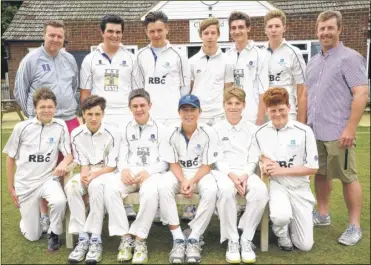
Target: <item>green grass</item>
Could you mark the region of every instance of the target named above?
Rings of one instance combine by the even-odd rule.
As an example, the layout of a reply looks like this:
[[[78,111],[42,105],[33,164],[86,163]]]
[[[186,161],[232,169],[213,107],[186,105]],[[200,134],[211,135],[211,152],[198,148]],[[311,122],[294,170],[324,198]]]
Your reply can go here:
[[[348,264],[352,263],[365,264],[370,264],[370,133],[370,128],[363,127],[358,129],[357,142],[357,167],[363,191],[363,209],[361,221],[363,230],[363,238],[356,246],[350,247],[343,246],[337,243],[338,238],[347,226],[347,213],[346,206],[343,200],[341,184],[338,180],[334,182],[331,200],[331,208],[332,224],[328,227],[314,228],[314,239],[315,243],[312,251],[307,253],[296,250],[292,252],[281,252],[276,245],[276,241],[271,232],[268,252],[260,252],[259,248],[256,250],[257,258],[257,263],[274,264],[286,264],[293,263],[310,264],[339,263]],[[30,242],[23,238],[19,230],[20,213],[14,206],[7,191],[5,169],[5,158],[3,154],[1,171],[2,177],[2,227],[1,232],[2,254],[1,263],[32,264],[65,264],[70,251],[65,248],[64,235],[62,235],[62,249],[56,253],[48,253],[46,249],[47,243],[45,237],[35,242]],[[171,234],[167,228],[161,225],[153,225],[148,239],[149,259],[150,263],[155,264],[168,263],[168,253],[171,248]],[[219,220],[214,216],[204,236],[206,244],[202,253],[202,264],[225,264],[225,257],[226,243],[220,245],[219,234]],[[104,253],[102,264],[115,264],[119,237],[109,237],[107,229],[107,217],[103,229]],[[10,134],[11,130],[2,130],[2,150]],[[255,244],[259,246],[259,232],[257,232],[254,239]],[[184,222],[181,227],[187,227]]]

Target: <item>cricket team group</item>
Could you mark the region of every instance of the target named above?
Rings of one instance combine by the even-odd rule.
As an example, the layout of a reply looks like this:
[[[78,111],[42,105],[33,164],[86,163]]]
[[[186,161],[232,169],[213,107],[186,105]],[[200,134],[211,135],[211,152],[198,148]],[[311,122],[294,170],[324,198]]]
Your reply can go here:
[[[201,21],[199,33],[203,45],[198,53],[188,59],[166,39],[169,32],[168,17],[161,11],[148,12],[144,20],[144,29],[151,43],[134,55],[123,46],[124,20],[116,15],[106,15],[101,19],[100,26],[103,42],[85,57],[79,70],[74,57],[64,50],[65,28],[61,21],[47,21],[44,26],[44,44],[24,57],[17,70],[14,94],[24,113],[29,119],[16,125],[3,151],[7,155],[6,166],[9,193],[21,214],[20,229],[24,237],[31,241],[39,240],[43,233],[47,234],[49,251],[59,250],[67,204],[70,210],[68,233],[78,234],[78,242],[68,258],[68,263],[98,263],[102,260],[103,247],[101,235],[104,217],[107,213],[109,235],[121,237],[117,258],[118,262],[131,261],[136,265],[151,262],[146,242],[154,219],[168,225],[174,240],[169,256],[169,263],[200,263],[202,247],[209,247],[201,240],[214,213],[220,219],[220,242],[228,241],[225,257],[228,263],[254,263],[256,258],[252,241],[267,203],[273,231],[282,250],[291,251],[295,247],[302,251],[311,251],[313,244],[313,227],[330,225],[329,200],[333,178],[340,178],[348,211],[348,226],[337,242],[346,245],[355,245],[362,237],[360,218],[362,206],[362,190],[357,177],[355,161],[355,141],[356,129],[366,106],[368,90],[365,59],[357,52],[343,45],[339,38],[342,28],[341,12],[329,10],[319,14],[316,23],[316,33],[321,44],[321,51],[306,64],[299,49],[289,44],[283,37],[286,27],[286,15],[280,10],[272,10],[264,18],[264,30],[269,42],[261,49],[250,40],[251,20],[245,12],[233,11],[228,18],[230,34],[235,44],[224,53],[217,42],[220,35],[218,18],[210,17]],[[182,218],[190,220],[188,229],[182,230],[175,197],[179,192],[187,198],[200,194],[199,205],[185,205]],[[139,191],[140,208],[136,214],[132,205],[123,205],[123,197]],[[80,167],[80,172],[62,184],[69,164],[75,161]],[[77,103],[74,96],[79,86],[83,125],[76,116]],[[245,210],[240,210],[236,201],[236,193],[246,198]],[[259,164],[262,172],[269,176],[269,189],[260,177]],[[315,198],[310,188],[310,175],[315,175]],[[136,218],[131,224],[127,219],[131,217]]]

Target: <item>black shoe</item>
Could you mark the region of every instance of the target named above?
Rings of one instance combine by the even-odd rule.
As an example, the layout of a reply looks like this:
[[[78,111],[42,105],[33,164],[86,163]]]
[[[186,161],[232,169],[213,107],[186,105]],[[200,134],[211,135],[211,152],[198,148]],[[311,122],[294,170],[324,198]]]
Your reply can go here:
[[[48,234],[48,251],[57,251],[60,247],[60,243],[59,236],[55,234],[52,231],[51,234]]]

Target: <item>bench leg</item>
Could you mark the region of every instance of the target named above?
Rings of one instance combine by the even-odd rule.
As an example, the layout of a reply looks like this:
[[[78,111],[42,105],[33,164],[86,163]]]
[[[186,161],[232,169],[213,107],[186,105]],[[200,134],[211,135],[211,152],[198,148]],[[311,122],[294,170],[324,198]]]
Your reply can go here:
[[[260,247],[262,252],[264,252],[268,251],[269,233],[269,213],[268,206],[267,204],[263,214],[261,222],[261,230]]]
[[[68,249],[72,249],[74,245],[74,239],[73,234],[68,233],[68,230],[70,218],[70,212],[68,208],[66,211],[65,221],[66,227],[65,231],[66,237],[66,248]]]
[[[24,122],[24,118],[21,112],[21,109],[18,107],[16,107],[16,111],[22,122],[23,120]]]

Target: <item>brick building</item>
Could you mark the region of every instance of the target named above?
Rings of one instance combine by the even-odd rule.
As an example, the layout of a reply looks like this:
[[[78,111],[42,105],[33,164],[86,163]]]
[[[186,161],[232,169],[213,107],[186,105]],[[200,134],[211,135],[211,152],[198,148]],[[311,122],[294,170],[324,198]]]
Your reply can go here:
[[[301,49],[306,62],[319,51],[319,43],[315,34],[315,22],[319,13],[328,9],[341,10],[343,17],[343,28],[341,39],[345,45],[354,49],[368,59],[369,55],[370,35],[369,16],[370,12],[369,1],[284,1],[280,0],[274,1],[133,1],[110,0],[108,1],[84,0],[44,1],[28,0],[23,3],[9,27],[2,37],[8,58],[9,84],[13,89],[15,74],[21,60],[32,48],[38,47],[42,44],[43,32],[43,22],[52,19],[63,20],[66,26],[66,49],[74,55],[79,65],[86,54],[102,41],[99,26],[99,20],[104,14],[113,13],[122,16],[125,20],[125,29],[123,39],[123,43],[135,53],[142,47],[149,44],[141,22],[147,12],[155,10],[162,10],[168,15],[170,32],[167,38],[189,57],[197,52],[202,44],[197,35],[198,22],[211,15],[219,18],[221,22],[221,35],[219,43],[223,50],[228,49],[232,43],[228,31],[227,19],[231,11],[238,10],[246,12],[252,18],[252,29],[248,37],[262,45],[267,39],[264,33],[263,22],[264,15],[270,10],[278,8],[284,11],[287,16],[287,29],[285,35],[286,40]]]

